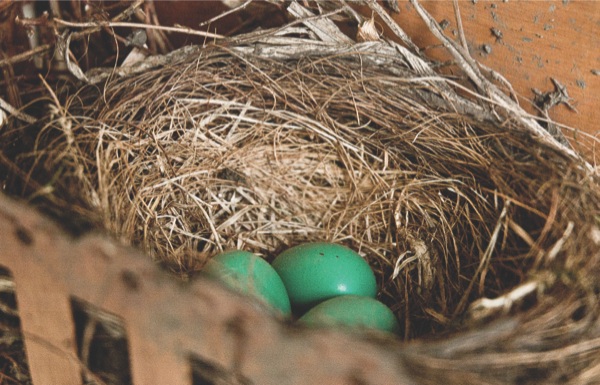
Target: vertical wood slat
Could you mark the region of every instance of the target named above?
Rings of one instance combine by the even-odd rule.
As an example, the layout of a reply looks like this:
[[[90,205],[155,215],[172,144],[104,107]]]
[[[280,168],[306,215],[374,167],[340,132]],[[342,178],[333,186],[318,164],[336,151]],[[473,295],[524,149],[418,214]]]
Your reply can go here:
[[[19,247],[14,242],[5,242],[5,237],[12,232],[5,228],[0,230],[0,242],[4,249],[0,256],[0,264],[7,266],[13,275],[16,289],[16,297],[22,332],[32,381],[35,385],[44,384],[81,385],[82,381],[80,364],[77,358],[73,323],[69,297],[51,277],[41,264],[36,262],[27,247]]]
[[[192,381],[191,368],[190,364],[171,352],[167,352],[158,348],[149,337],[140,334],[134,330],[128,331],[131,372],[133,384],[174,385],[192,385]]]
[[[81,385],[81,366],[77,358],[70,298],[77,298],[123,321],[127,333],[131,374],[134,385],[192,384],[190,355],[223,378],[258,384],[297,385],[311,383],[343,384],[350,383],[378,384],[409,383],[405,369],[396,352],[383,345],[324,330],[289,329],[258,306],[209,281],[199,280],[183,285],[173,280],[149,259],[137,252],[98,236],[73,239],[60,232],[56,226],[28,208],[5,198],[0,192],[0,265],[6,266],[13,274],[33,385]]]

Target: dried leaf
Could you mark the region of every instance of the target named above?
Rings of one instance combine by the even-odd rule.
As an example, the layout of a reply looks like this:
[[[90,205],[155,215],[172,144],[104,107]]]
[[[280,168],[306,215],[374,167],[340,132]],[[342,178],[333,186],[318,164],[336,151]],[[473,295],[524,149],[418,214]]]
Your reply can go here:
[[[121,65],[122,69],[124,67],[129,67],[136,63],[142,61],[148,56],[147,51],[148,50],[141,49],[135,46],[125,59]],[[144,43],[144,48],[148,48],[147,47]]]
[[[78,79],[87,83],[89,83],[88,79],[84,73],[78,65],[70,60],[69,49],[72,34],[69,34],[63,47],[59,43],[57,46],[57,50],[59,47],[63,48],[62,53],[66,63],[68,69],[70,73]]]
[[[357,34],[357,41],[361,42],[370,41],[376,41],[380,40],[380,35],[377,30],[375,26],[375,22],[374,17],[369,18],[371,19],[365,21],[359,26]]]

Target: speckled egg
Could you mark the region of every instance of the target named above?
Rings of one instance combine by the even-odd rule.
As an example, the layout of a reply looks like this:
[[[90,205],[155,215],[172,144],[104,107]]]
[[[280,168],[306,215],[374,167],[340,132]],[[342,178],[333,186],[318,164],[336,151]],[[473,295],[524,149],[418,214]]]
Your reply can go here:
[[[207,264],[203,270],[206,275],[215,279],[221,282],[226,286],[240,293],[254,297],[269,305],[284,315],[290,315],[291,311],[290,303],[286,289],[281,279],[271,265],[263,259],[248,251],[234,250],[214,256]]]
[[[372,329],[398,334],[400,327],[397,319],[391,310],[384,304],[370,297],[350,296],[340,296],[321,303],[311,309],[297,321],[302,324],[319,327],[340,327],[349,328],[355,330],[367,330]]]
[[[281,278],[286,288],[293,308],[301,313],[306,310],[325,300],[342,295],[352,295],[365,296],[374,298],[377,291],[375,276],[369,265],[359,254],[344,246],[331,243],[308,243],[293,247],[283,252],[274,260],[272,265]]]

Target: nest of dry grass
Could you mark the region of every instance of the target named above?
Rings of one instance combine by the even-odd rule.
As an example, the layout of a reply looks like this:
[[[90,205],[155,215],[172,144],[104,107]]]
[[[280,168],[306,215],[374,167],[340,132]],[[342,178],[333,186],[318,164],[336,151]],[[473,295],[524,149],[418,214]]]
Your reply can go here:
[[[381,299],[390,305],[402,322],[405,340],[424,338],[428,341],[415,345],[413,375],[423,383],[529,383],[591,384],[600,378],[600,321],[598,317],[600,254],[600,179],[591,165],[545,133],[535,121],[481,78],[464,73],[477,86],[464,97],[466,88],[456,80],[436,74],[425,59],[389,41],[355,43],[323,42],[314,31],[323,19],[314,19],[282,30],[246,35],[220,43],[177,50],[154,68],[130,71],[126,76],[111,75],[81,88],[61,102],[54,101],[30,152],[13,155],[14,164],[24,165],[9,181],[20,188],[27,187],[53,212],[77,226],[99,227],[140,248],[181,273],[193,273],[212,255],[224,249],[244,248],[270,259],[282,250],[301,242],[323,240],[345,244],[363,254],[376,273]],[[459,329],[469,331],[450,338],[449,332]],[[5,130],[6,144],[17,134]]]

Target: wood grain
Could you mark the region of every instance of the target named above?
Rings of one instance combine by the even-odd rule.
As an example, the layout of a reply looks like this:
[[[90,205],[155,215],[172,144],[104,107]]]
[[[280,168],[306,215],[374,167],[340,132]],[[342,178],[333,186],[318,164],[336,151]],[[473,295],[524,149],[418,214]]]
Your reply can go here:
[[[562,104],[551,109],[549,115],[554,121],[600,137],[600,92],[600,37],[600,1],[512,1],[460,1],[459,6],[466,39],[472,56],[480,62],[501,74],[510,82],[519,96],[521,105],[531,113],[537,113],[531,104],[534,96],[533,88],[546,92],[554,91],[553,78],[565,85],[577,112]],[[442,60],[448,57],[408,1],[400,1],[400,12],[393,17],[428,56]],[[423,5],[439,23],[446,19],[449,23],[445,30],[447,35],[457,39],[457,26],[451,1],[422,1]],[[494,35],[492,28],[502,33],[502,39]],[[573,139],[572,131],[565,131],[565,135]],[[484,49],[486,44],[489,52]]]
[[[19,212],[8,213],[4,211],[0,213],[0,264],[13,273],[16,289],[16,296],[31,378],[34,384],[50,384],[81,385],[81,366],[77,358],[75,337],[69,299],[64,293],[61,283],[53,280],[48,273],[48,266],[39,263],[39,259],[32,255],[32,249],[43,249],[43,256],[51,258],[55,257],[61,245],[55,239],[46,237],[36,237],[37,233],[47,230],[46,223],[36,220],[29,216],[21,217]]]

